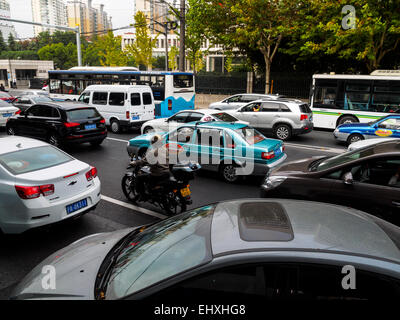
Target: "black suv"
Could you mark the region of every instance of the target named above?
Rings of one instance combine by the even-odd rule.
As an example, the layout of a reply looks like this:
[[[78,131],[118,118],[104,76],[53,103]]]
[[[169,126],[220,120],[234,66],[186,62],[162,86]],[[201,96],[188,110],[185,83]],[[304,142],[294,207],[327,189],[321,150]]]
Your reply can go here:
[[[44,140],[55,146],[60,147],[66,144],[90,142],[93,145],[100,145],[107,136],[107,132],[104,119],[95,108],[76,102],[62,102],[58,103],[42,103],[34,105],[14,117],[9,118],[6,125],[8,135],[20,135]]]

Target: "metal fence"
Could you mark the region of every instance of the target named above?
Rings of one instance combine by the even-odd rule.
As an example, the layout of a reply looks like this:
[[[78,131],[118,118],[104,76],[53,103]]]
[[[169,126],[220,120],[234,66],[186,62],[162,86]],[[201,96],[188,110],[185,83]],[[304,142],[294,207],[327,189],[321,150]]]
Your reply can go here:
[[[224,94],[228,95],[246,92],[247,84],[247,73],[243,72],[244,73],[227,73],[223,74],[209,73],[201,73],[196,76],[196,93],[219,94]],[[309,98],[309,94],[312,81],[312,74],[298,73],[285,73],[271,72],[271,82],[272,92],[281,94],[290,97],[301,98],[305,99]],[[265,93],[265,75],[261,76],[255,76],[253,82],[253,93]]]

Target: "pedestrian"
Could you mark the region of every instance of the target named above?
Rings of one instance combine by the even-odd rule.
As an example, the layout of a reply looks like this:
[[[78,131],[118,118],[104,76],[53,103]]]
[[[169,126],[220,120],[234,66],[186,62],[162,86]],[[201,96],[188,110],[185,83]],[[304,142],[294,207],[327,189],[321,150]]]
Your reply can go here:
[[[5,92],[6,91],[4,86],[2,82],[0,85],[0,91]]]

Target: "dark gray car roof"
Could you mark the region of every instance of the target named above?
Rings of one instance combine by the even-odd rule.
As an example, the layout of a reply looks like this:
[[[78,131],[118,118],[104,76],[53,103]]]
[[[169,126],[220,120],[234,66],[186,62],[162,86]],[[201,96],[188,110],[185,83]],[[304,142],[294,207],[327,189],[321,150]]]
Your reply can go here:
[[[42,102],[37,104],[41,105],[45,105],[60,108],[58,109],[68,110],[80,108],[95,108],[81,102],[77,102],[75,101],[71,102],[67,101],[69,102]]]
[[[236,201],[222,202],[217,205],[214,214],[211,231],[212,252],[214,256],[235,252],[244,252],[258,250],[299,250],[310,251],[319,250],[331,252],[349,253],[364,256],[370,256],[381,259],[386,259],[400,263],[400,250],[384,231],[367,215],[359,211],[346,207],[316,202],[294,200],[270,199],[245,199]],[[250,222],[250,228],[255,227],[254,232],[259,232],[262,227],[262,232],[271,233],[266,236],[273,239],[266,241],[265,239],[248,241],[244,240],[240,224],[240,209],[242,205],[249,202],[262,204],[275,203],[280,204],[290,224],[285,226],[285,218],[277,222],[282,224],[280,231],[291,231],[293,236],[284,237],[276,236],[277,227],[275,219],[270,225],[263,220],[259,229],[256,222],[254,227]],[[251,233],[254,230],[246,230]],[[398,229],[400,234],[400,228],[394,227]]]

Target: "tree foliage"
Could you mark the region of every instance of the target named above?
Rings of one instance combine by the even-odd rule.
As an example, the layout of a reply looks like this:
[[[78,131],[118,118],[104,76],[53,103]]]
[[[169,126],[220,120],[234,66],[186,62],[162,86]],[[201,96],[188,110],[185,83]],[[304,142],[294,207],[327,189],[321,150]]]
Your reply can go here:
[[[169,58],[168,64],[169,68],[169,69],[173,70],[173,71],[178,69],[178,64],[177,59],[179,55],[179,50],[176,46],[172,46],[170,49],[168,58]]]
[[[106,35],[99,37],[98,41],[93,44],[94,48],[91,48],[92,52],[97,52],[99,60],[101,66],[126,66],[128,62],[128,58],[125,52],[122,51],[121,42],[123,37],[119,36],[114,36],[113,32],[109,31]]]
[[[60,42],[56,44],[51,44],[46,46],[42,48],[38,51],[39,58],[42,60],[50,60],[54,61],[55,67],[61,69],[68,69],[72,67],[77,65],[77,48],[75,44],[71,43],[66,46]]]

